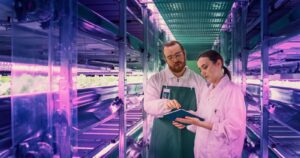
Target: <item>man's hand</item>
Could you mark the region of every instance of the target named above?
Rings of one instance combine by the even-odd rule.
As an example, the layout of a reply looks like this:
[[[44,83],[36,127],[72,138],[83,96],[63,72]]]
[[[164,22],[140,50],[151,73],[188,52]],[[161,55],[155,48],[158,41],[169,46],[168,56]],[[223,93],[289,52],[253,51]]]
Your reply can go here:
[[[172,124],[179,129],[181,129],[185,128],[185,125],[179,123],[175,121],[173,121]]]
[[[165,105],[166,105],[168,109],[177,109],[181,108],[181,105],[174,99],[172,100],[168,100]]]

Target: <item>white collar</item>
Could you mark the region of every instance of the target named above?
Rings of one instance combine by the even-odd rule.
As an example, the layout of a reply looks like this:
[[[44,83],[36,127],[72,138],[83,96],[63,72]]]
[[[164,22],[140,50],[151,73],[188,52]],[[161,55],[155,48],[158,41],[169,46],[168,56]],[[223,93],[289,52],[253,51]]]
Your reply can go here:
[[[214,89],[215,90],[223,89],[230,81],[229,77],[227,77],[229,76],[225,74],[221,79],[218,84],[217,84],[215,88],[213,88],[213,84],[210,84],[209,87],[210,90]]]
[[[167,78],[176,78],[185,79],[189,77],[191,72],[190,73],[191,70],[187,67],[189,66],[185,66],[186,69],[183,75],[184,76],[178,77],[176,77],[172,72],[169,67],[170,66],[166,66],[165,70],[167,75]]]

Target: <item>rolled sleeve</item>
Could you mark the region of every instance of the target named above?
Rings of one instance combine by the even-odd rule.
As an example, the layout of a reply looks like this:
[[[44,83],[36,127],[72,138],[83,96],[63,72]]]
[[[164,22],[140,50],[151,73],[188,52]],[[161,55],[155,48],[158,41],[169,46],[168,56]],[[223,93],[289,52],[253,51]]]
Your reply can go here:
[[[188,125],[187,128],[188,130],[194,133],[196,133],[196,131],[197,127],[194,125]]]
[[[146,101],[144,103],[144,109],[146,112],[147,113],[153,116],[157,117],[161,117],[166,113],[170,112],[172,110],[168,109],[165,105],[165,101],[166,103],[167,99],[156,99],[158,100]]]
[[[165,104],[167,101],[167,99],[160,99],[161,87],[158,83],[158,81],[156,82],[155,78],[151,78],[148,82],[144,91],[144,110],[149,114],[156,117],[160,117],[171,110],[166,107]]]

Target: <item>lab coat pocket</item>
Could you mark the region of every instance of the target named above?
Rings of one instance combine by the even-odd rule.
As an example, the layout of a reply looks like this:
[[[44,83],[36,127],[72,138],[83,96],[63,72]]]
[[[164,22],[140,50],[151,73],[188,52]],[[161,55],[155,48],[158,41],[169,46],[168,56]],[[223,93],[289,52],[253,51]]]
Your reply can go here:
[[[212,120],[212,123],[221,123],[222,119],[223,118],[221,113],[219,109],[215,109]]]
[[[212,122],[214,125],[214,127],[213,132],[216,137],[217,138],[214,138],[218,140],[215,140],[223,144],[227,144],[227,140],[226,136],[224,132],[224,128],[223,124],[224,122],[224,117],[220,111],[221,110],[215,110],[213,117]]]

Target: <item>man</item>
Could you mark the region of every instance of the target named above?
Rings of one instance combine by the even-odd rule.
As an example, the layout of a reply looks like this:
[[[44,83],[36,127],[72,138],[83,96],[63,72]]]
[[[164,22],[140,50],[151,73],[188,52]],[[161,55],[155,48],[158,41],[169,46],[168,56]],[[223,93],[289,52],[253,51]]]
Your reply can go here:
[[[193,148],[194,134],[185,129],[180,131],[172,125],[172,122],[161,119],[162,116],[172,110],[181,108],[187,110],[191,110],[196,111],[197,105],[201,90],[206,87],[206,83],[201,77],[186,66],[186,53],[182,45],[176,41],[170,41],[164,45],[163,51],[164,53],[164,57],[168,66],[162,71],[155,74],[148,81],[145,90],[144,109],[149,115],[154,116],[153,126],[151,135],[149,156],[152,158],[165,158],[169,157],[176,158],[190,158],[194,157]]]

